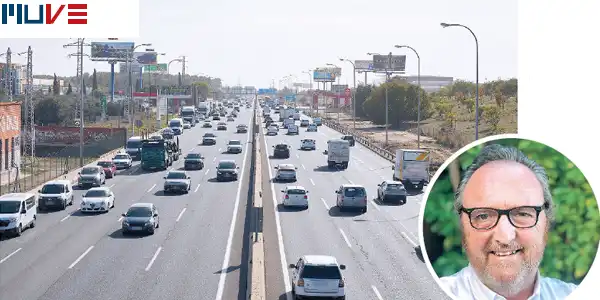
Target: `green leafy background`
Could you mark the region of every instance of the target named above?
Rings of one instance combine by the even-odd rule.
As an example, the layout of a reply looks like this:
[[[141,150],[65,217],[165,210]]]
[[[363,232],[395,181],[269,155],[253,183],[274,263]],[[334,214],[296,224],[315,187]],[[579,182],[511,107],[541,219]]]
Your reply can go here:
[[[546,169],[548,176],[555,206],[556,225],[550,233],[543,260],[540,266],[540,273],[544,276],[560,279],[564,281],[579,284],[586,275],[594,260],[600,240],[600,214],[597,203],[591,187],[581,171],[568,159],[553,148],[533,141],[520,139],[504,139],[488,142],[492,143],[515,146]],[[424,218],[424,240],[427,253],[435,271],[439,277],[452,275],[469,264],[461,246],[461,236],[458,225],[458,217],[453,208],[454,195],[448,169],[445,169],[433,186],[426,203]],[[458,157],[461,173],[467,168],[485,145],[483,144],[470,149]]]

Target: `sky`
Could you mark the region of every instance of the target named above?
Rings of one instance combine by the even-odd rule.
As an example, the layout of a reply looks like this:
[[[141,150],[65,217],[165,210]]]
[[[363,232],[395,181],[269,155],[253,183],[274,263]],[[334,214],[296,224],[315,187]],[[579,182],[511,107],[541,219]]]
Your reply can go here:
[[[393,48],[397,44],[409,45],[417,50],[421,58],[421,75],[451,76],[457,79],[475,81],[475,41],[469,31],[461,27],[441,28],[440,22],[459,23],[470,27],[477,36],[479,43],[479,81],[513,78],[517,76],[517,0],[488,1],[472,0],[423,0],[419,1],[385,0],[360,1],[356,0],[314,0],[292,1],[256,0],[251,1],[237,0],[202,1],[176,0],[147,0],[140,3],[140,37],[120,40],[151,44],[156,51],[167,53],[158,60],[165,63],[182,55],[187,57],[187,74],[198,74],[221,78],[225,85],[239,85],[266,88],[274,84],[278,88],[283,77],[292,74],[295,82],[309,82],[309,75],[303,72],[331,63],[343,68],[340,83],[352,85],[352,66],[347,62],[340,62],[339,57],[354,60],[369,60],[368,52],[391,53],[406,56],[406,75],[417,75],[417,58],[410,50]],[[3,53],[8,46],[15,52],[26,51],[30,45],[34,52],[34,74],[55,74],[63,76],[74,76],[76,72],[76,58],[66,57],[76,49],[65,49],[61,46],[73,41],[66,39],[1,39],[0,44]],[[111,71],[108,63],[84,60],[84,72]],[[171,74],[182,68],[178,63],[172,63]],[[369,75],[369,81],[381,82],[381,76]],[[25,62],[25,57],[13,56],[15,62]],[[364,75],[357,75],[357,83],[364,81]]]

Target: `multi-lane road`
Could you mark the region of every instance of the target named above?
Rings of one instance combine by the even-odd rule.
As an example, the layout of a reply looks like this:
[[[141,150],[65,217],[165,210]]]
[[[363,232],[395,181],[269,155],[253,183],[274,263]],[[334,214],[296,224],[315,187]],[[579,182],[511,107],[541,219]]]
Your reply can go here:
[[[306,132],[306,128],[300,128],[300,135],[288,136],[283,128],[277,136],[266,136],[263,122],[260,143],[266,151],[262,152],[263,179],[264,231],[266,263],[267,299],[291,299],[290,273],[286,265],[296,262],[301,255],[318,254],[335,256],[341,264],[346,264],[347,268],[343,273],[346,278],[346,292],[349,299],[448,299],[432,278],[416,248],[418,244],[418,216],[422,200],[422,193],[409,196],[405,205],[386,205],[375,200],[377,184],[392,177],[392,163],[378,156],[359,144],[351,148],[351,159],[348,169],[340,171],[331,171],[327,169],[326,157],[323,153],[329,139],[342,137],[340,133],[321,125],[317,132]],[[364,185],[370,199],[367,213],[341,213],[335,205],[336,197],[335,191],[340,185],[347,183]],[[281,205],[282,189],[287,185],[302,185],[309,191],[309,210],[284,209]],[[273,183],[274,167],[280,163],[293,163],[297,168],[298,181],[294,183]],[[291,155],[289,159],[271,159],[273,146],[279,143],[291,144]],[[317,151],[299,151],[302,138],[316,139]]]
[[[120,171],[114,179],[108,179],[106,185],[115,193],[115,208],[108,213],[85,215],[78,210],[83,190],[75,190],[75,204],[64,211],[38,213],[37,227],[25,231],[21,237],[4,239],[0,243],[0,299],[103,299],[157,299],[245,299],[246,275],[246,264],[242,263],[244,229],[250,164],[251,134],[237,134],[234,127],[238,124],[251,124],[252,109],[243,108],[235,122],[230,122],[226,132],[196,127],[186,131],[179,139],[183,154],[197,150],[206,157],[204,170],[189,171],[192,182],[191,193],[182,195],[164,195],[162,189],[166,172],[143,172],[137,162],[130,170]],[[150,202],[157,205],[160,215],[160,227],[153,236],[123,236],[120,229],[121,214],[134,202]],[[216,164],[220,159],[234,159],[240,167],[240,180],[236,182],[215,182]],[[245,143],[243,154],[224,154],[228,139],[238,139]],[[217,132],[217,146],[199,146],[202,134],[208,131]],[[183,158],[173,164],[172,169],[183,169]]]

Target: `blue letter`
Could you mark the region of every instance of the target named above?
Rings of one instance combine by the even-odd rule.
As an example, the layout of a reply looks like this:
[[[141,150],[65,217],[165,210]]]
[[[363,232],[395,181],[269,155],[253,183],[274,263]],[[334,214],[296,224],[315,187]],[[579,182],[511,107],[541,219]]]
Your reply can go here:
[[[44,13],[43,5],[39,5],[39,11],[38,9],[39,15],[39,19],[35,20],[30,20],[29,17],[29,5],[25,5],[25,24],[44,24],[43,21],[43,11]]]

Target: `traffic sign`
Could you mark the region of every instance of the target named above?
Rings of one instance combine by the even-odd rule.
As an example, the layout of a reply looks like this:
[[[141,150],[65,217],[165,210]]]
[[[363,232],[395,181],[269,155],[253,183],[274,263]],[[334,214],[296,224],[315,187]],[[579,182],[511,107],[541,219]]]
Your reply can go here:
[[[350,88],[346,88],[345,91],[345,93],[346,97],[350,97],[351,93],[351,89]]]
[[[286,101],[295,101],[296,99],[296,95],[294,94],[290,95],[286,95],[285,98]]]

